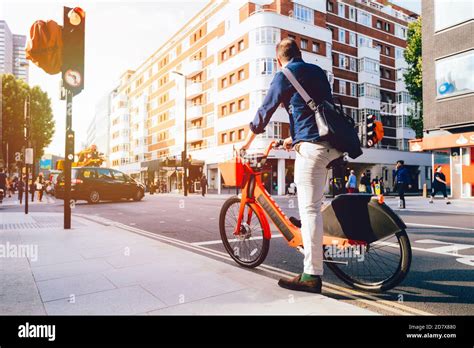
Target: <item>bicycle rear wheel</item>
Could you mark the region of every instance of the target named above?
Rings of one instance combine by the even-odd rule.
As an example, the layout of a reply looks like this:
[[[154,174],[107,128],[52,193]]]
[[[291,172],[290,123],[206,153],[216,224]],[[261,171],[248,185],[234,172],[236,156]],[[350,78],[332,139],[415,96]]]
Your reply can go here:
[[[241,200],[237,197],[230,197],[224,204],[221,209],[219,223],[221,238],[226,250],[235,262],[244,267],[253,268],[261,264],[266,258],[269,248],[270,241],[263,236],[263,228],[259,217],[251,206],[247,204],[245,208],[239,235],[234,235],[234,231],[237,224]]]
[[[402,282],[409,271],[412,256],[411,247],[408,236],[405,230],[399,232],[365,246],[350,247],[345,250],[335,251],[333,247],[331,252],[327,252],[332,248],[326,246],[324,252],[325,259],[329,261],[335,261],[343,263],[337,263],[327,262],[327,266],[334,272],[337,277],[350,286],[362,290],[374,292],[383,292],[393,288]]]

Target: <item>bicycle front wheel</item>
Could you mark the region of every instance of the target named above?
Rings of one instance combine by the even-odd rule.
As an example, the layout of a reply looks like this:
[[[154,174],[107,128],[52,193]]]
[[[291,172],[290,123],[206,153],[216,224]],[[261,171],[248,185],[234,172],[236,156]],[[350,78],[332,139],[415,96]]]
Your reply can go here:
[[[383,292],[393,288],[402,282],[409,271],[412,256],[411,247],[408,236],[405,229],[395,234],[374,242],[366,246],[356,246],[350,247],[345,250],[341,250],[329,252],[331,248],[326,246],[324,252],[324,256],[326,260],[336,262],[328,262],[327,265],[335,274],[339,278],[344,282],[354,288],[374,292]]]
[[[262,222],[251,205],[247,204],[245,207],[239,235],[235,235],[234,232],[237,225],[241,200],[237,197],[231,197],[226,201],[221,209],[219,223],[221,239],[226,250],[235,262],[244,267],[253,268],[261,264],[266,258],[269,248],[270,241],[264,238]]]

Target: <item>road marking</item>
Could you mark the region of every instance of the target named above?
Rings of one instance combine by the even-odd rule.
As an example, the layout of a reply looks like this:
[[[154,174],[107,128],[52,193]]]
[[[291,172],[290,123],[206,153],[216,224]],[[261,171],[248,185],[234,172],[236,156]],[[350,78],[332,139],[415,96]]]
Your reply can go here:
[[[424,248],[416,247],[412,246],[411,249],[414,250],[431,253],[447,256],[457,257],[456,261],[460,263],[465,264],[470,266],[474,266],[474,255],[468,255],[458,254],[458,250],[464,250],[474,248],[474,245],[453,243],[441,241],[430,239],[423,239],[421,240],[415,240],[414,243],[429,244],[443,244],[443,247]],[[399,249],[399,245],[395,243],[384,242],[382,241],[372,243],[378,245],[383,245]]]
[[[134,226],[137,224],[135,223],[129,223],[129,225]]]
[[[431,315],[433,314],[403,305],[395,301],[389,301],[380,299],[372,295],[360,292],[356,290],[345,288],[328,282],[324,282],[323,288],[328,292],[340,295],[342,294],[347,297],[352,298],[357,301],[365,303],[392,313],[398,315]],[[109,220],[110,225],[142,235],[157,240],[159,240],[194,250],[230,261],[233,259],[228,254],[211,249],[196,245],[173,238],[160,235],[120,223]],[[260,265],[259,267],[270,273],[280,276],[285,275],[296,276],[296,273],[287,271],[267,265]],[[86,219],[91,219],[89,216],[81,214],[75,214]]]
[[[474,228],[455,227],[453,226],[434,225],[426,224],[410,223],[406,223],[407,226],[418,227],[428,227],[435,228],[450,229],[463,230],[470,231],[474,231]]]
[[[158,223],[162,223],[160,224],[165,223],[165,221],[161,221]]]
[[[184,221],[188,222],[193,221],[191,219],[187,219]]]
[[[189,244],[199,246],[206,245],[211,245],[218,244],[222,244],[222,240],[212,240],[214,241],[195,242]],[[256,237],[252,237],[247,240],[259,240],[263,239],[263,236],[258,236]],[[284,237],[280,234],[276,234],[272,235],[272,238],[279,238]],[[235,239],[233,240],[229,240],[230,243],[234,242],[238,242],[241,240]]]

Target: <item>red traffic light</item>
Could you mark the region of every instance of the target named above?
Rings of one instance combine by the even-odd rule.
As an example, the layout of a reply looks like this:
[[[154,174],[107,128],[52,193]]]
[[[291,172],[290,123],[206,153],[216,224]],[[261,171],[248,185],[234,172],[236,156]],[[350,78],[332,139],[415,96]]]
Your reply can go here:
[[[74,7],[76,8],[71,9],[68,14],[68,17],[70,24],[76,26],[80,24],[85,17],[85,12],[82,8],[78,7]]]

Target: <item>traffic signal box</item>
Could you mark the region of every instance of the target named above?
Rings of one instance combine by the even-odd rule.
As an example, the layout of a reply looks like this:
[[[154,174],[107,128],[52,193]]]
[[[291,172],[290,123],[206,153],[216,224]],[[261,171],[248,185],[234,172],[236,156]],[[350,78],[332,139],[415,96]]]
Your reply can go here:
[[[63,43],[62,78],[63,78],[65,88],[72,92],[74,96],[80,93],[84,87],[84,64],[85,30],[85,13],[81,8],[77,7],[73,8],[65,7],[64,9],[62,39]]]
[[[384,135],[384,131],[382,122],[376,120],[376,116],[374,115],[367,115],[366,122],[366,141],[367,147],[372,147],[383,139]]]

